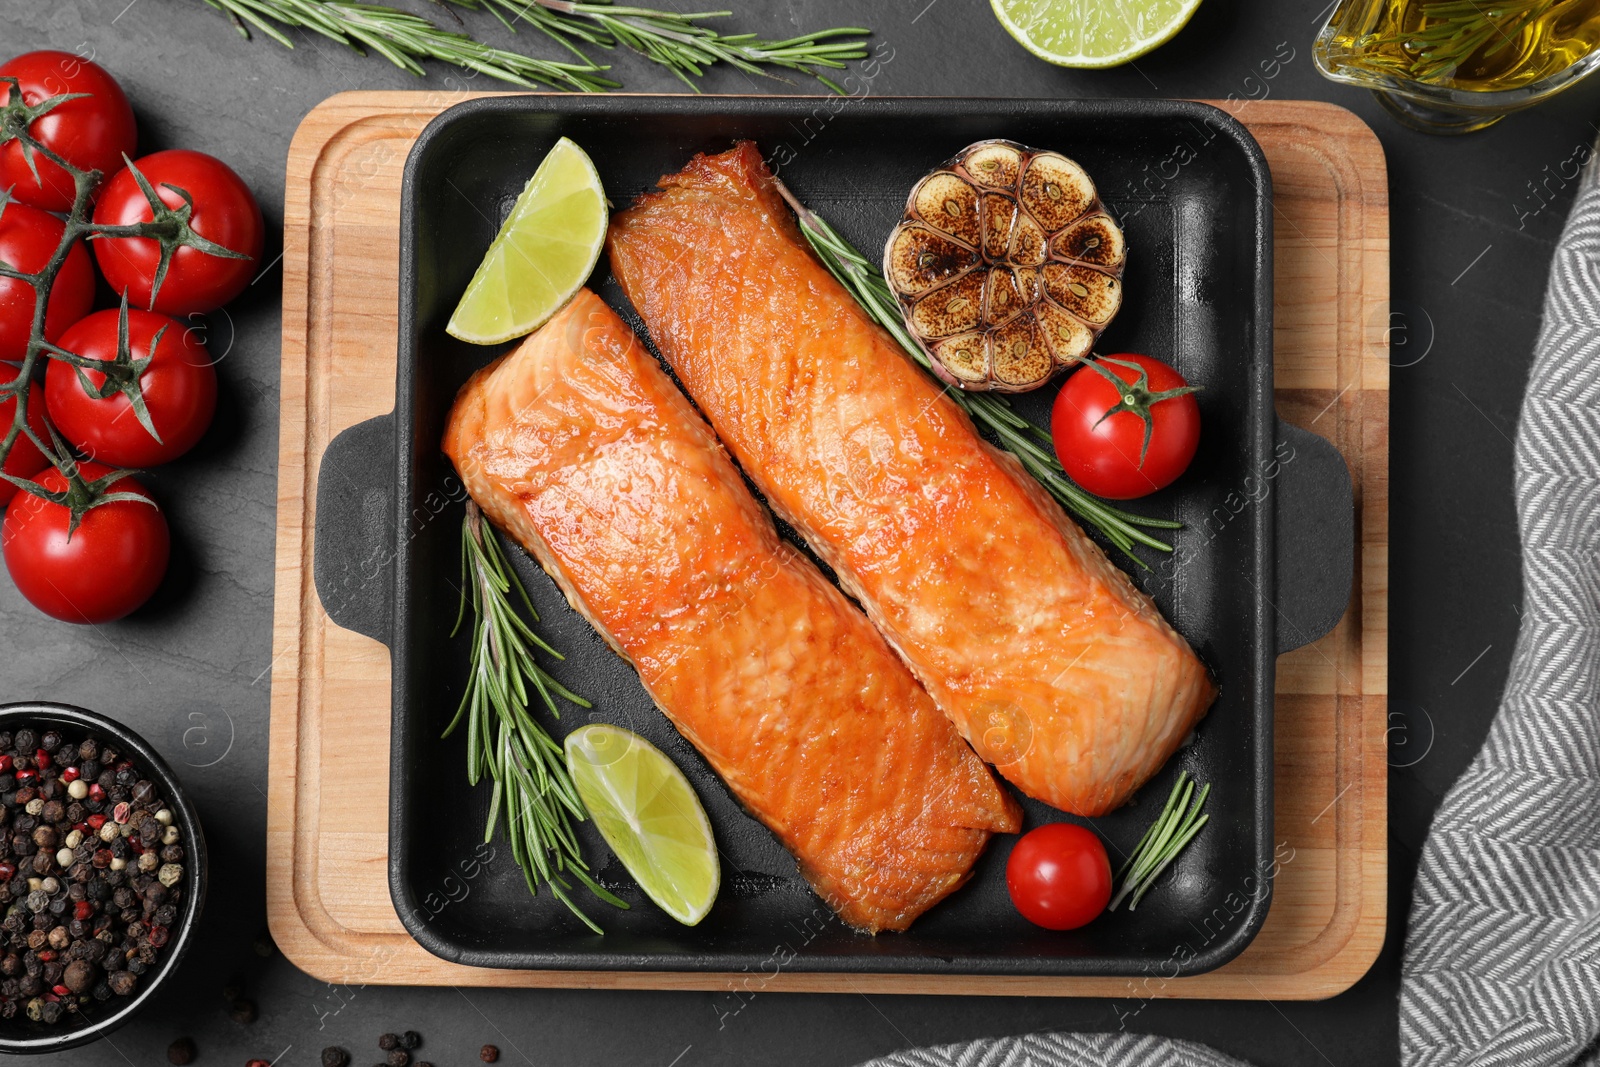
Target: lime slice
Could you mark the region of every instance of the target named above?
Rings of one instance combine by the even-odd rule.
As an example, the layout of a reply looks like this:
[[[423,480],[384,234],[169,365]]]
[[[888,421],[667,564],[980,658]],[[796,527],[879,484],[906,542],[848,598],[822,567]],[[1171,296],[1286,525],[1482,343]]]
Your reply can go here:
[[[1079,68],[1104,68],[1121,64],[1146,54],[1172,38],[1188,22],[1201,0],[991,0],[993,10],[1007,32],[1034,55],[1060,66]]]
[[[603,188],[593,163],[575,143],[564,137],[555,144],[526,185],[479,266],[446,327],[450,335],[472,343],[494,344],[525,335],[539,327],[566,303],[586,281],[601,254],[609,214]]]
[[[595,724],[576,730],[564,740],[568,767],[580,798],[606,841],[651,900],[682,924],[694,926],[708,913],[720,887],[720,865],[709,821],[688,780],[666,755],[637,734],[614,726]]]

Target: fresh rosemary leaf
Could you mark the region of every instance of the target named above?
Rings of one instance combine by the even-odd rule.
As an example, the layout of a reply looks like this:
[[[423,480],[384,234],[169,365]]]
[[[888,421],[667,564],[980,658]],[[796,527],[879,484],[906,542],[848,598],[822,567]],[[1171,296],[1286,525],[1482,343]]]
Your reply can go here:
[[[1180,529],[1180,522],[1141,516],[1112,506],[1081,489],[1068,478],[1054,454],[1049,434],[1021,417],[1001,395],[946,388],[945,392],[980,426],[988,430],[1056,500],[1102,534],[1142,569],[1149,566],[1131,551],[1136,543],[1162,552],[1172,552],[1170,545],[1145,532],[1145,528]],[[875,320],[888,331],[917,365],[932,373],[928,357],[909,334],[879,267],[869,261],[821,217],[807,209],[780,180],[776,187],[795,212],[803,235],[824,265]]]
[[[1162,812],[1141,838],[1130,857],[1117,874],[1121,886],[1107,908],[1113,911],[1129,895],[1128,910],[1133,911],[1155,881],[1209,820],[1201,811],[1211,787],[1205,784],[1195,796],[1195,782],[1181,771]]]
[[[625,47],[666,68],[698,92],[694,79],[719,62],[752,74],[772,76],[774,70],[790,70],[816,79],[838,94],[843,90],[824,74],[868,55],[861,39],[870,30],[849,27],[829,29],[781,40],[767,40],[750,33],[726,34],[704,23],[731,13],[724,11],[689,13],[589,0],[449,0],[455,7],[490,11],[507,29],[526,24],[551,38],[574,57],[573,62],[538,59],[488,45],[466,33],[445,29],[424,18],[389,6],[340,0],[202,0],[226,15],[247,39],[254,28],[286,47],[295,47],[284,29],[306,29],[364,54],[370,50],[412,74],[423,75],[422,60],[436,60],[483,73],[499,81],[531,88],[544,86],[567,91],[598,92],[618,87],[582,49]]]
[[[461,599],[453,637],[465,620],[470,605],[473,622],[470,674],[460,706],[443,735],[447,738],[465,721],[469,783],[475,785],[487,776],[493,783],[484,840],[492,840],[504,808],[511,852],[534,896],[543,884],[594,932],[602,932],[569,895],[569,878],[583,885],[602,901],[624,909],[629,906],[592,880],[572,825],[587,816],[568,773],[562,748],[530,712],[530,689],[552,715],[560,718],[556,697],[588,709],[590,703],[561,684],[537,662],[536,650],[559,660],[564,658],[524,621],[510,595],[513,588],[529,617],[538,622],[537,612],[476,504],[468,501],[462,528]]]
[[[422,77],[425,73],[420,61],[429,58],[482,73],[496,80],[528,88],[548,87],[561,90],[595,92],[618,87],[600,74],[607,69],[580,55],[581,62],[542,60],[490,46],[463,33],[446,30],[421,17],[386,6],[337,0],[202,0],[228,16],[242,36],[249,38],[253,27],[289,49],[295,45],[284,29],[305,29],[347,46],[359,54],[375,51],[396,66]]]
[[[847,27],[830,29],[781,40],[765,40],[751,33],[727,34],[704,24],[707,20],[731,15],[728,11],[688,13],[605,2],[573,2],[569,0],[451,0],[461,6],[477,9],[485,6],[510,27],[523,20],[571,49],[574,39],[605,48],[625,47],[668,69],[693,90],[699,91],[693,80],[715,63],[724,63],[751,74],[771,76],[768,68],[788,69],[815,78],[837,94],[844,91],[818,69],[843,69],[847,62],[867,58],[863,40],[855,39],[870,33],[867,29]]]

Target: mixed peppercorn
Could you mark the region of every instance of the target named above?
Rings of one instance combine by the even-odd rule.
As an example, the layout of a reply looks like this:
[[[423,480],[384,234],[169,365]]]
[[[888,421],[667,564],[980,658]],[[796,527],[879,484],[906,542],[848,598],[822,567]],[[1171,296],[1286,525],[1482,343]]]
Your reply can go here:
[[[156,783],[146,779],[115,745],[89,737],[77,742],[67,741],[58,730],[0,731],[0,960],[0,1018],[13,1018],[21,1011],[36,1022],[55,1023],[87,1003],[133,995],[171,937],[186,887],[185,848],[180,830]]]

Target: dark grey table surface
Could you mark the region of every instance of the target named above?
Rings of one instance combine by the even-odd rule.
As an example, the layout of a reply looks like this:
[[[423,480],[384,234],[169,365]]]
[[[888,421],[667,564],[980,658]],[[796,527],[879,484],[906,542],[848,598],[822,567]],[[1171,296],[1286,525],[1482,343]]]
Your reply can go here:
[[[83,630],[43,619],[0,579],[0,700],[58,699],[121,717],[169,755],[202,809],[211,846],[213,886],[199,944],[174,983],[142,1017],[106,1041],[44,1060],[61,1065],[160,1065],[174,1036],[193,1034],[205,1064],[313,1065],[322,1046],[344,1044],[360,1065],[378,1061],[377,1034],[414,1027],[427,1037],[427,1058],[441,1067],[464,1067],[486,1041],[502,1047],[504,1063],[661,1067],[743,1063],[850,1064],[894,1048],[1045,1029],[1132,1030],[1201,1040],[1260,1065],[1373,1065],[1397,1062],[1396,1013],[1401,947],[1414,868],[1433,810],[1484,738],[1514,645],[1521,596],[1511,474],[1512,441],[1550,257],[1574,190],[1559,179],[1600,130],[1600,81],[1470,138],[1438,139],[1397,128],[1367,95],[1323,81],[1310,59],[1324,0],[1208,0],[1178,39],[1136,64],[1106,72],[1065,72],[1033,59],[1005,35],[981,0],[791,0],[740,4],[739,26],[771,33],[866,21],[890,56],[872,90],[885,95],[1258,97],[1327,99],[1353,109],[1375,128],[1389,157],[1395,342],[1392,405],[1390,921],[1388,943],[1372,971],[1349,992],[1323,1003],[1240,1003],[761,994],[732,1016],[725,995],[330,987],[251,945],[264,931],[264,866],[281,274],[273,267],[211,325],[222,385],[218,419],[205,443],[186,459],[149,475],[173,521],[176,562],[155,602],[125,622]],[[202,0],[108,0],[98,3],[0,1],[0,56],[36,48],[89,49],[127,88],[140,122],[141,152],[182,145],[225,158],[256,190],[272,230],[281,224],[286,150],[300,117],[329,94],[351,88],[418,88],[431,84],[303,34],[292,52],[262,37],[247,43]],[[672,77],[626,55],[614,68],[630,90],[679,91]],[[254,1025],[232,1022],[219,990],[236,977],[261,1007]],[[723,70],[704,81],[709,91],[797,91]],[[542,49],[530,36],[511,38],[487,15],[464,15],[488,39]]]

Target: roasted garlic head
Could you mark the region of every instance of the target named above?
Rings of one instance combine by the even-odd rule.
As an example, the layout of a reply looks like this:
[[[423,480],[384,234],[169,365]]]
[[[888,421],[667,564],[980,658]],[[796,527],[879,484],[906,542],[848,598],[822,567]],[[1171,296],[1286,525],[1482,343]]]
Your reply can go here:
[[[910,330],[926,351],[938,376],[964,389],[1018,392],[1039,387],[1059,369],[1084,359],[1119,308],[1126,249],[1123,234],[1102,205],[1092,180],[1079,165],[1059,153],[1035,150],[1006,140],[976,142],[919,182],[909,195],[904,219],[891,234],[885,250],[884,271]]]

